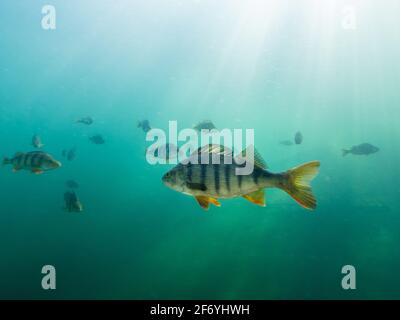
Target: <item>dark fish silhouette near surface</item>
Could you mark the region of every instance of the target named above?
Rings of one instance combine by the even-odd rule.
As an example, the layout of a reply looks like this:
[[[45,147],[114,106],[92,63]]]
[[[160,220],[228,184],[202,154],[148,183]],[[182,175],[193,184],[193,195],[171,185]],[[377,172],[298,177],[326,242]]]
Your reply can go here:
[[[20,152],[16,153],[13,158],[4,158],[3,165],[12,164],[14,172],[24,169],[36,174],[40,174],[46,171],[54,169],[61,167],[61,163],[53,158],[52,156],[44,152],[38,151],[34,151],[26,153]]]
[[[198,123],[198,124],[193,127],[193,129],[198,130],[196,131],[201,131],[203,129],[208,130],[217,129],[213,123],[209,120],[205,120]]]
[[[36,148],[42,148],[44,145],[41,141],[40,135],[39,137],[36,133],[34,136],[33,134],[32,141],[32,145]]]
[[[91,125],[93,123],[93,119],[89,116],[81,118],[76,121],[77,123],[81,123],[87,125]]]
[[[151,128],[150,124],[148,120],[142,120],[144,121],[139,121],[137,126],[138,128],[142,128],[145,133],[146,133],[151,130]]]
[[[301,144],[303,140],[303,136],[301,132],[299,130],[295,135],[294,142],[295,140],[295,144]]]
[[[181,193],[193,196],[202,208],[208,209],[210,203],[220,207],[220,204],[217,198],[226,198],[243,197],[251,202],[261,206],[265,206],[264,188],[279,188],[286,192],[303,207],[308,209],[312,209],[316,208],[316,200],[311,190],[310,181],[317,175],[320,165],[319,161],[312,161],[278,174],[266,170],[265,163],[257,153],[254,159],[254,168],[253,172],[247,175],[236,175],[236,169],[242,166],[241,162],[237,156],[233,158],[232,153],[228,148],[218,145],[204,146],[190,156],[194,159],[200,159],[204,156],[209,157],[208,164],[202,163],[198,160],[192,161],[190,158],[186,164],[180,163],[162,177],[163,184]],[[220,157],[219,164],[212,164],[212,160],[215,156]]]
[[[65,184],[68,188],[75,189],[79,188],[79,184],[76,181],[72,180],[67,180]]]
[[[100,135],[93,135],[95,136],[91,136],[89,139],[92,143],[100,145],[100,144],[104,144],[105,142],[104,138]]]
[[[68,191],[64,193],[64,199],[66,207],[65,206],[66,211],[71,212],[81,212],[83,211],[83,207],[75,192],[73,191]]]
[[[359,155],[369,155],[377,152],[380,150],[379,148],[368,143],[364,143],[354,146],[350,149],[343,149],[342,151],[342,155],[345,156],[348,154]]]

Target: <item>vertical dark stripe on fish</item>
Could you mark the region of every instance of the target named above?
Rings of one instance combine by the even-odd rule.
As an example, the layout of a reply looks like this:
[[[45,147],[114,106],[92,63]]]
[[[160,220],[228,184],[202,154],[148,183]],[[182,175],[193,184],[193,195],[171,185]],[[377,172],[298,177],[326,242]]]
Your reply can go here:
[[[192,182],[192,163],[189,161],[187,165],[187,181]]]
[[[259,177],[260,177],[262,172],[261,171],[260,169],[256,168],[254,168],[253,175],[252,175],[254,183],[257,185],[258,185]]]
[[[230,173],[232,165],[226,164],[224,166],[224,171],[226,187],[228,192],[230,192]]]
[[[39,155],[38,161],[38,165],[40,168],[43,164],[46,156],[42,153],[40,154]]]
[[[238,184],[239,190],[241,189],[242,181],[243,176],[238,174],[235,172],[235,176],[236,175],[238,180]]]
[[[31,163],[32,167],[39,167],[38,158],[41,155],[37,153],[35,153],[32,158]]]
[[[30,167],[34,167],[34,160],[36,153],[32,153],[30,156],[30,158],[29,163]]]
[[[233,161],[234,166],[233,170],[233,173],[236,177],[238,184],[239,192],[241,189],[243,176],[238,174],[237,171],[238,168],[242,168],[246,165],[244,164],[239,164],[234,158]]]
[[[37,153],[32,153],[30,157],[30,165],[31,167],[35,167],[35,155],[36,157]]]
[[[200,181],[201,185],[205,185],[206,173],[207,167],[208,166],[203,164],[201,165],[200,166],[201,171],[200,174]]]
[[[215,189],[216,193],[219,194],[220,184],[220,177],[219,173],[220,165],[215,165],[214,163],[213,167],[214,171],[214,175]]]
[[[23,161],[24,167],[28,167],[28,165],[30,158],[30,154],[25,154],[24,157],[24,163]]]
[[[31,167],[35,167],[35,158],[37,154],[38,153],[33,153],[32,155],[31,153],[30,161],[30,165]]]
[[[37,153],[35,153],[31,155],[30,164],[31,167],[35,167],[35,163],[37,155]]]

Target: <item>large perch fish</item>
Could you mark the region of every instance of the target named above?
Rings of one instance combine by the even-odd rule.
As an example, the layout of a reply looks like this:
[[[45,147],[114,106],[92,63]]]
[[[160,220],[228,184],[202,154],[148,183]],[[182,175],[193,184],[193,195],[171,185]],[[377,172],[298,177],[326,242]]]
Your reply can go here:
[[[187,164],[180,163],[164,175],[162,179],[164,184],[177,191],[189,195],[194,196],[202,208],[208,209],[210,203],[220,206],[217,198],[227,198],[242,197],[260,206],[265,206],[265,201],[264,188],[279,188],[286,192],[303,207],[309,209],[316,209],[316,200],[313,194],[309,182],[317,175],[320,165],[320,161],[312,161],[286,171],[281,173],[272,173],[266,170],[266,166],[262,158],[256,152],[254,159],[254,169],[252,173],[248,175],[236,175],[236,168],[243,168],[243,162],[239,161],[239,156],[233,158],[231,151],[224,147],[216,145],[204,147],[195,152],[191,157],[203,158],[203,153],[207,153],[210,158],[216,155],[220,156],[220,164],[213,164],[209,159],[209,164],[195,163],[189,160]],[[230,156],[232,161],[226,161]]]

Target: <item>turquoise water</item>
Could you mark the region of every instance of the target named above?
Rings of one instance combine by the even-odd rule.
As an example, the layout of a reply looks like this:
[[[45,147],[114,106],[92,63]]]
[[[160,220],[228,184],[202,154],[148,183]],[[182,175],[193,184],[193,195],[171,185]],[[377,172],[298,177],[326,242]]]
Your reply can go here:
[[[0,153],[10,157],[17,151],[32,151],[31,136],[37,132],[45,145],[44,150],[63,162],[62,168],[40,175],[33,175],[26,171],[13,173],[9,165],[0,169],[0,237],[1,243],[0,298],[29,298],[230,299],[309,299],[400,298],[399,208],[399,136],[400,26],[398,1],[228,1],[161,1],[51,0],[57,11],[56,30],[43,30],[41,25],[43,1],[7,1],[0,2]],[[241,198],[221,201],[222,207],[203,211],[193,198],[168,189],[161,182],[161,176],[172,167],[167,165],[150,166],[144,157],[145,133],[136,127],[137,120],[148,119],[153,127],[167,129],[169,120],[177,120],[180,130],[205,119],[211,119],[218,128],[251,128],[255,130],[255,144],[273,172],[279,172],[310,160],[321,160],[321,172],[312,183],[319,207],[313,212],[303,209],[281,190],[269,189],[266,194],[267,207],[261,208]],[[83,213],[64,212],[65,180],[74,179],[81,185],[77,191],[85,209]],[[341,150],[367,141],[381,148],[378,153],[368,156],[341,156]],[[57,274],[57,290],[48,292],[41,288],[41,267],[48,264],[55,266]],[[357,290],[343,290],[341,268],[349,263],[357,270]],[[351,29],[343,26],[343,14],[350,5],[358,22]],[[290,139],[299,129],[305,138],[301,145],[283,146],[280,141]],[[62,149],[77,147],[77,158],[69,163],[61,155]],[[76,118],[91,115],[95,122],[90,126],[75,124]],[[88,137],[99,133],[107,140],[104,145],[91,144]]]

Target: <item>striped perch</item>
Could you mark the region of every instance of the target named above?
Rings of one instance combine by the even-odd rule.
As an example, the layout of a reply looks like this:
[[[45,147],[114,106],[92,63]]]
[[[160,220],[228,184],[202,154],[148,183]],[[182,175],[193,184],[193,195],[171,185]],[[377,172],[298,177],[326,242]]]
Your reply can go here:
[[[236,175],[236,169],[245,166],[242,162],[232,156],[232,152],[222,146],[214,145],[201,148],[194,154],[190,157],[198,157],[198,162],[189,161],[185,164],[181,163],[165,174],[162,179],[165,185],[179,192],[189,195],[194,196],[202,208],[208,209],[210,203],[220,207],[219,198],[227,198],[242,197],[260,206],[265,206],[265,199],[264,188],[279,188],[286,192],[303,207],[309,209],[316,209],[316,200],[313,194],[309,182],[317,175],[320,163],[316,161],[309,162],[297,167],[281,173],[272,173],[266,170],[266,164],[259,154],[255,151],[254,164],[254,169],[250,175]],[[209,159],[208,164],[200,161],[205,152]],[[216,157],[220,157],[219,164],[215,164],[211,159]],[[226,161],[228,156],[232,158]]]
[[[44,152],[36,151],[25,153],[20,152],[16,153],[13,158],[3,158],[3,165],[12,164],[14,172],[24,169],[36,174],[40,174],[44,172],[49,170],[54,169],[61,167],[61,163],[53,158],[52,156]]]

